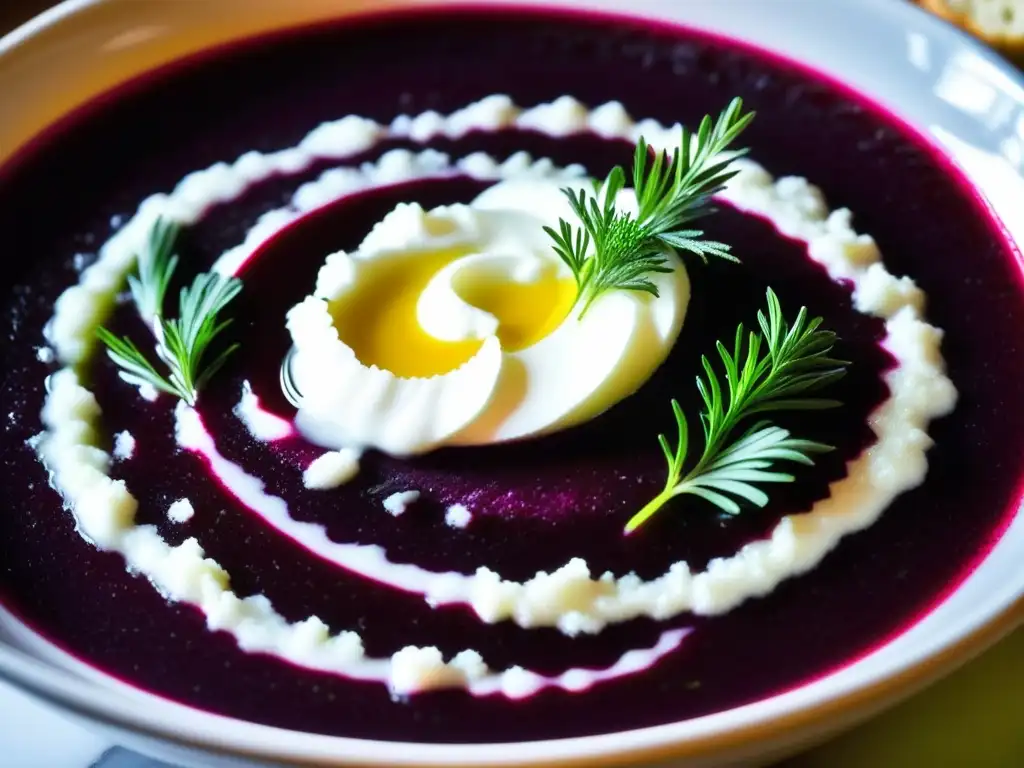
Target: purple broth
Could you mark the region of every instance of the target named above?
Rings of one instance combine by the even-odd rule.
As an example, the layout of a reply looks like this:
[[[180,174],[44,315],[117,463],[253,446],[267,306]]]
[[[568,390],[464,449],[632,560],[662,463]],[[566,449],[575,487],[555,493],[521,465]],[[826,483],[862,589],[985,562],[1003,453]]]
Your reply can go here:
[[[463,12],[323,27],[236,48],[162,73],[103,101],[21,156],[0,182],[0,220],[7,253],[31,256],[4,260],[3,406],[6,413],[0,481],[9,509],[0,518],[0,590],[10,608],[68,652],[139,687],[218,713],[294,729],[368,738],[434,741],[501,741],[580,735],[669,722],[746,703],[812,679],[862,654],[913,621],[958,582],[998,535],[1017,499],[1024,416],[1008,383],[1024,377],[1024,361],[1011,347],[1024,317],[1018,258],[965,182],[930,147],[886,115],[816,76],[741,47],[664,28],[584,17]],[[315,557],[273,532],[226,494],[195,455],[174,451],[170,400],[142,402],[99,357],[92,374],[109,434],[128,428],[138,439],[137,455],[113,469],[140,498],[139,521],[155,523],[173,544],[193,535],[228,570],[238,594],[265,593],[290,620],[317,614],[335,629],[357,629],[372,655],[386,655],[408,644],[477,649],[496,670],[515,663],[547,673],[573,666],[606,666],[629,648],[650,646],[666,626],[696,626],[681,648],[648,672],[580,694],[550,691],[520,703],[442,691],[395,702],[381,686],[300,670],[272,658],[241,653],[228,635],[208,632],[195,609],[166,603],[145,580],[127,574],[120,556],[98,552],[82,540],[24,440],[37,432],[46,368],[34,355],[56,294],[76,280],[72,257],[93,252],[148,193],[170,188],[184,173],[253,150],[291,145],[318,122],[354,112],[386,121],[400,112],[449,111],[498,90],[527,105],[569,93],[591,105],[618,98],[635,116],[691,123],[740,94],[759,114],[747,137],[753,157],[775,174],[802,174],[823,188],[831,204],[853,209],[857,228],[877,238],[891,272],[912,275],[929,295],[929,319],[947,332],[943,350],[962,398],[955,413],[931,428],[936,441],[926,485],[899,498],[872,529],[847,538],[816,570],[720,617],[631,622],[573,640],[553,631],[482,625],[466,608],[431,609],[419,598],[369,583]],[[233,332],[249,340],[202,399],[201,412],[224,454],[266,480],[269,491],[288,499],[295,519],[321,522],[336,540],[383,544],[392,560],[468,572],[483,564],[519,580],[582,555],[594,569],[654,576],[681,558],[696,568],[768,532],[782,515],[808,508],[870,439],[864,417],[885,395],[880,323],[852,312],[848,288],[833,284],[805,251],[760,220],[726,208],[705,222],[709,236],[732,243],[744,265],[688,263],[695,293],[682,334],[667,363],[638,393],[587,425],[539,440],[477,449],[451,449],[404,462],[371,453],[356,481],[331,492],[303,490],[300,467],[317,451],[295,439],[275,446],[254,442],[231,414],[245,378],[278,413],[290,412],[277,391],[277,367],[288,344],[282,314],[309,291],[326,253],[356,246],[371,224],[402,199],[432,205],[469,200],[483,187],[468,179],[406,184],[349,198],[302,219],[273,240],[247,264]],[[848,406],[811,418],[785,416],[779,422],[838,448],[790,487],[772,489],[771,505],[730,518],[697,501],[677,500],[629,539],[620,534],[628,516],[662,487],[665,466],[654,438],[672,427],[669,399],[676,396],[694,414],[696,360],[740,321],[752,326],[771,284],[791,316],[802,303],[843,336],[838,353],[855,364],[835,392]],[[182,239],[183,275],[191,276],[240,239],[262,211],[284,204],[296,187],[324,169],[259,184],[237,203],[217,207]],[[557,140],[520,131],[431,143],[457,157],[481,148],[500,156],[522,148],[560,163],[583,162],[595,175],[630,159],[630,147],[585,136]],[[424,497],[398,520],[383,512],[382,498],[413,487]],[[467,530],[444,525],[444,507],[457,501],[475,512]],[[185,525],[166,521],[166,507],[186,495],[197,511]],[[113,320],[119,330],[141,332],[129,309]]]

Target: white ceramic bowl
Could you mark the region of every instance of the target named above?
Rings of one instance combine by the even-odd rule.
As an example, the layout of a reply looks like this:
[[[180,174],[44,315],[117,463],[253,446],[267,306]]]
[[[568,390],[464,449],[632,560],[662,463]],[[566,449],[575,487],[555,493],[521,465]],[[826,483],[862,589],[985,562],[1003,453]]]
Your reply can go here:
[[[114,739],[147,754],[187,766],[249,765],[247,757],[268,764],[439,766],[608,765],[613,764],[720,765],[733,761],[761,763],[817,741],[890,705],[983,650],[1024,619],[1024,513],[1019,512],[1003,536],[971,576],[921,622],[868,657],[801,688],[750,705],[678,723],[602,736],[508,745],[408,745],[302,734],[218,717],[142,693],[110,679],[52,648],[6,613],[0,612],[0,676],[109,733]],[[896,0],[836,0],[812,4],[804,0],[729,0],[560,0],[549,5],[625,12],[670,21],[736,38],[811,65],[879,102],[946,150],[987,198],[1017,244],[1024,241],[1024,81],[1006,62],[957,31]],[[0,40],[0,161],[47,124],[90,97],[152,67],[209,46],[263,31],[364,11],[369,4],[353,0],[215,0],[198,3],[137,3],[132,0],[71,0]],[[447,5],[446,0],[386,0],[372,8]],[[515,0],[478,0],[477,5],[512,5]]]

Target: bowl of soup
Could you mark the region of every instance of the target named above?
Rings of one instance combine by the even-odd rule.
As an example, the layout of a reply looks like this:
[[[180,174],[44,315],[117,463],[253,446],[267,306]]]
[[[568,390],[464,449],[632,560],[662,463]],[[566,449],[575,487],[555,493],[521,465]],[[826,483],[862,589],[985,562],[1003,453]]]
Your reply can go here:
[[[861,720],[967,660],[1021,621],[1023,530],[1020,497],[1024,418],[1012,385],[1024,372],[1014,341],[1024,320],[1020,246],[1024,85],[996,56],[903,4],[842,1],[808,15],[800,3],[514,2],[261,3],[149,4],[103,0],[65,3],[0,41],[0,217],[5,246],[3,486],[0,669],[6,679],[150,754],[187,764],[484,765],[715,764],[769,760]]]

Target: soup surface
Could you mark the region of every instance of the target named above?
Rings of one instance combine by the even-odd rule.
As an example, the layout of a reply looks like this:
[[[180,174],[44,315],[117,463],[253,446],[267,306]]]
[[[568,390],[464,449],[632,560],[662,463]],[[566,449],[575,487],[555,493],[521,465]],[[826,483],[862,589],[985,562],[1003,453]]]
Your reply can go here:
[[[960,177],[928,146],[888,116],[820,78],[741,47],[681,31],[596,18],[470,12],[383,18],[254,42],[159,74],[88,110],[15,160],[0,178],[0,230],[3,243],[3,429],[0,483],[8,509],[0,517],[0,593],[7,608],[63,649],[132,685],[220,714],[298,730],[377,739],[468,742],[552,738],[646,726],[707,714],[784,691],[851,662],[914,622],[959,582],[999,535],[1017,499],[1024,421],[1012,384],[1024,375],[1024,358],[1009,353],[1024,317],[1018,256]],[[721,615],[631,620],[587,636],[483,622],[463,606],[440,607],[343,570],[280,534],[226,490],[202,458],[175,443],[173,401],[138,398],[102,354],[86,370],[109,436],[128,430],[138,442],[132,457],[111,467],[139,499],[138,519],[174,545],[192,536],[228,571],[236,594],[265,594],[290,622],[317,615],[333,630],[357,629],[370,656],[387,656],[407,645],[476,650],[497,670],[519,665],[543,674],[609,666],[631,649],[652,647],[665,629],[689,629],[680,646],[643,671],[575,692],[551,688],[519,700],[446,689],[396,698],[384,686],[300,668],[270,656],[242,651],[228,634],[210,631],[194,607],[166,601],[144,578],[126,572],[123,558],[84,541],[27,441],[39,432],[45,378],[55,367],[37,354],[55,300],[150,193],[171,190],[184,173],[244,154],[293,146],[318,123],[359,114],[387,124],[398,114],[447,113],[497,92],[529,106],[570,94],[589,106],[620,100],[631,114],[692,125],[739,95],[759,114],[743,140],[772,175],[805,177],[823,190],[831,208],[850,207],[858,230],[873,235],[891,273],[911,276],[928,295],[928,320],[947,332],[941,349],[960,397],[954,414],[933,424],[926,483],[898,497],[874,526],[849,536],[813,570]],[[311,289],[326,253],[356,247],[374,223],[403,200],[431,206],[472,200],[487,183],[461,176],[402,183],[337,200],[301,218],[262,247],[240,272],[246,286],[231,314],[241,347],[203,395],[198,409],[222,456],[264,481],[266,492],[287,500],[291,518],[323,525],[331,541],[381,545],[392,562],[469,574],[483,565],[518,581],[582,556],[594,571],[654,578],[682,559],[695,570],[767,535],[784,515],[809,509],[873,438],[865,420],[888,393],[882,378],[893,362],[880,345],[882,322],[854,311],[849,290],[808,258],[806,244],[780,235],[769,222],[727,206],[701,223],[710,238],[730,243],[743,265],[688,263],[693,295],[682,334],[664,365],[638,392],[595,420],[552,436],[501,446],[449,448],[409,460],[369,453],[356,479],[328,492],[304,488],[300,470],[323,451],[297,438],[258,442],[233,413],[245,380],[274,413],[293,413],[278,387],[279,364],[290,344],[283,315]],[[624,521],[663,487],[665,467],[655,436],[671,430],[670,398],[695,412],[697,360],[742,322],[753,324],[770,285],[790,311],[804,304],[842,337],[836,353],[853,364],[834,393],[846,406],[822,415],[780,417],[781,425],[838,448],[788,486],[773,488],[769,505],[731,517],[695,500],[678,500],[630,538],[622,535]],[[190,278],[243,239],[258,219],[337,162],[323,160],[297,173],[275,175],[209,212],[180,238],[181,274]],[[522,149],[561,165],[580,163],[596,177],[631,159],[632,146],[585,133],[558,137],[511,128],[425,143],[457,158],[480,150],[500,159]],[[400,518],[384,513],[381,499],[413,487],[422,497]],[[130,306],[122,305],[110,321],[117,332],[143,332]],[[183,523],[167,519],[168,505],[187,496],[196,513]],[[470,526],[446,525],[446,510],[457,503],[472,510]],[[345,164],[369,161],[409,141],[389,140]]]

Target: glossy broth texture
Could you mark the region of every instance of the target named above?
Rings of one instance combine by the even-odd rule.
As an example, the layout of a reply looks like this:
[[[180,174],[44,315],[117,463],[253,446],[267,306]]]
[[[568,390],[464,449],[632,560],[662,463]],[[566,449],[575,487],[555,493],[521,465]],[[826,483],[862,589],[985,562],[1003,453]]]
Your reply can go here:
[[[163,75],[76,120],[0,178],[0,232],[10,258],[3,262],[3,433],[0,484],[8,509],[0,518],[0,595],[28,623],[82,659],[143,688],[216,712],[289,728],[360,737],[433,741],[498,741],[580,735],[667,722],[735,706],[791,687],[852,660],[907,625],[956,584],[997,534],[1016,498],[1024,421],[1015,393],[1024,361],[1006,348],[1024,319],[1017,259],[983,208],[935,153],[886,117],[816,78],[743,49],[674,31],[597,19],[469,13],[392,19],[266,40]],[[620,99],[634,116],[692,123],[739,94],[759,115],[747,136],[754,157],[776,175],[805,175],[877,239],[891,272],[911,274],[930,296],[929,320],[947,331],[944,352],[962,399],[955,413],[930,429],[937,441],[926,486],[900,498],[870,530],[850,537],[813,572],[719,618],[670,621],[695,628],[679,650],[647,673],[577,694],[550,691],[522,703],[442,691],[395,702],[383,687],[307,672],[265,657],[243,654],[227,636],[208,632],[194,609],[166,603],[144,580],[126,574],[121,557],[98,552],[81,539],[24,440],[37,433],[46,367],[34,355],[55,296],[78,278],[75,272],[148,193],[169,189],[184,173],[253,149],[270,150],[293,144],[320,121],[357,113],[386,122],[399,112],[449,111],[497,91],[527,106],[568,93],[592,105]],[[876,345],[881,324],[853,313],[848,292],[810,263],[803,248],[756,219],[725,210],[706,222],[707,236],[732,243],[745,266],[690,264],[694,296],[681,339],[666,364],[642,391],[593,423],[542,440],[504,447],[442,451],[407,463],[372,454],[355,482],[329,494],[303,490],[299,471],[318,451],[297,441],[271,447],[254,442],[230,413],[245,378],[278,410],[277,366],[288,344],[282,314],[309,290],[326,253],[356,246],[372,224],[402,199],[433,205],[470,200],[482,187],[464,179],[399,186],[340,202],[283,233],[243,272],[247,287],[234,312],[244,346],[202,402],[202,413],[225,455],[266,479],[268,491],[289,499],[294,518],[322,522],[336,540],[382,544],[393,561],[468,572],[483,564],[517,580],[583,555],[594,569],[655,575],[684,558],[695,569],[765,533],[786,513],[807,509],[870,438],[863,418],[886,393],[879,377],[889,359]],[[606,666],[628,648],[650,646],[664,626],[643,619],[573,640],[552,631],[483,625],[463,608],[432,610],[418,598],[389,591],[337,570],[276,536],[221,491],[197,457],[174,452],[170,400],[150,405],[124,386],[104,359],[92,371],[109,435],[128,428],[139,440],[135,458],[114,468],[140,499],[139,523],[155,523],[172,543],[193,535],[229,571],[238,594],[264,593],[293,621],[315,612],[334,629],[357,629],[372,655],[387,655],[408,644],[478,649],[494,669],[517,664],[553,674],[569,666]],[[769,283],[792,312],[803,303],[844,336],[840,353],[856,365],[837,393],[849,406],[828,416],[782,422],[840,449],[792,487],[773,491],[770,507],[731,519],[693,501],[677,502],[627,541],[619,533],[627,517],[662,487],[665,467],[654,438],[671,427],[670,397],[695,410],[695,361],[741,321],[752,324]],[[205,268],[256,220],[327,166],[258,186],[236,203],[219,207],[182,238],[183,276]],[[520,148],[563,163],[582,162],[596,175],[631,158],[631,147],[583,136],[562,139],[514,132],[431,143],[457,157],[481,149],[503,157]],[[382,511],[381,498],[409,487],[423,490],[424,500],[396,521]],[[444,525],[444,507],[472,497],[475,519],[463,532]],[[166,521],[166,506],[184,495],[192,500],[197,515],[184,526]],[[142,330],[124,308],[113,321],[120,330]]]

